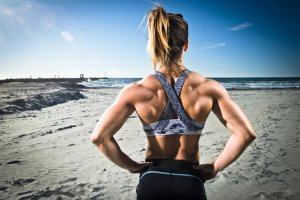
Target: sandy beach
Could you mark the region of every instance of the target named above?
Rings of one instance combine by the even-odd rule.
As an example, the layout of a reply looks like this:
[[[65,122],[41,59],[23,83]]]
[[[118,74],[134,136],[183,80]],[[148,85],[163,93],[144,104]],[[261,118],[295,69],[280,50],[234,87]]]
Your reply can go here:
[[[138,182],[138,174],[131,174],[115,165],[102,155],[98,150],[89,140],[92,131],[102,113],[114,100],[120,90],[115,88],[89,89],[90,88],[72,89],[53,83],[28,83],[24,84],[10,83],[0,84],[0,92],[1,96],[0,109],[10,113],[3,112],[0,116],[0,199],[83,199],[124,200],[136,198],[135,189]],[[209,200],[237,199],[271,199],[300,199],[300,161],[299,157],[300,143],[300,89],[286,89],[274,90],[229,90],[231,97],[244,111],[252,123],[257,134],[257,138],[239,159],[219,174],[216,178],[205,183],[207,195]],[[229,131],[220,123],[212,112],[205,126],[200,142],[200,163],[205,163],[215,158],[223,148],[230,135]],[[144,160],[146,136],[136,114],[133,114],[115,136],[122,150],[134,160]],[[19,99],[24,103],[19,105],[12,104],[16,107],[21,106],[25,103],[25,109],[9,109],[7,104]],[[42,107],[31,106],[40,99],[56,100],[52,105],[44,103]],[[58,99],[68,99],[62,102]]]

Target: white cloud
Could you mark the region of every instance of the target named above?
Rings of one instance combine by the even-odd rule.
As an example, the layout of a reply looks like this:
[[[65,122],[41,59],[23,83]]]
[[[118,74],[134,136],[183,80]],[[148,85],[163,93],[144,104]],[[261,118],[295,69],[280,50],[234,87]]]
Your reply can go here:
[[[51,13],[48,13],[44,14],[44,15],[40,17],[40,22],[43,27],[48,29],[54,27],[55,23],[55,18],[53,14]]]
[[[244,23],[234,26],[228,29],[230,31],[237,31],[245,29],[250,27],[253,26],[253,23],[248,22],[244,22]]]
[[[64,39],[69,42],[72,42],[74,40],[74,36],[69,32],[64,30],[65,31],[61,31],[61,35],[63,38]]]
[[[0,13],[3,15],[8,16],[12,16],[14,13],[13,9],[11,9],[7,7],[1,6],[0,9]]]
[[[15,0],[17,1],[6,1],[0,2],[0,22],[2,29],[1,31],[5,32],[10,31],[24,31],[25,33],[29,32],[33,32],[38,29],[45,28],[51,28],[55,26],[55,17],[53,13],[53,9],[45,5],[32,1],[21,1]]]
[[[209,49],[213,49],[223,47],[227,45],[225,42],[221,42],[219,43],[205,43],[201,44],[198,48],[197,46],[196,49],[202,49],[200,50]]]

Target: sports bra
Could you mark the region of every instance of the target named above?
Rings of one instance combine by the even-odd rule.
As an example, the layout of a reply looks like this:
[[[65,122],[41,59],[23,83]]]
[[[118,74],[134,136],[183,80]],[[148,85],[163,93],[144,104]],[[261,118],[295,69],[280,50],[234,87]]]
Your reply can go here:
[[[180,135],[195,134],[201,134],[202,130],[204,127],[205,122],[199,122],[192,119],[189,116],[185,111],[182,105],[179,100],[179,97],[181,89],[188,76],[192,71],[185,69],[179,76],[176,81],[173,89],[172,87],[163,74],[157,71],[155,72],[154,76],[160,83],[166,94],[168,98],[167,104],[162,115],[158,121],[148,124],[143,123],[143,128],[148,136],[169,135],[175,135],[182,134]],[[173,118],[175,112],[178,118]]]

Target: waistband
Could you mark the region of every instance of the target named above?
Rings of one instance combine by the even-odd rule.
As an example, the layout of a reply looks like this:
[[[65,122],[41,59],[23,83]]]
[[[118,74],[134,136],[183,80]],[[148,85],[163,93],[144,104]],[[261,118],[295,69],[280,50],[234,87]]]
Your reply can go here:
[[[194,162],[186,160],[178,160],[166,158],[167,159],[158,158],[156,159],[146,159],[145,161],[149,162],[152,161],[153,163],[153,165],[149,166],[149,170],[156,170],[170,172],[187,173],[194,172],[193,165],[197,165],[200,163],[198,162]]]
[[[158,171],[162,172],[173,173],[188,174],[196,176],[202,180],[202,183],[206,182],[205,181],[202,176],[199,170],[194,169],[193,166],[194,165],[198,165],[199,163],[186,160],[182,160],[166,159],[162,159],[158,158],[160,159],[147,159],[144,161],[148,162],[152,161],[154,163],[150,166],[146,167],[141,170],[139,178],[140,177],[141,178],[142,177],[144,173],[151,171]]]

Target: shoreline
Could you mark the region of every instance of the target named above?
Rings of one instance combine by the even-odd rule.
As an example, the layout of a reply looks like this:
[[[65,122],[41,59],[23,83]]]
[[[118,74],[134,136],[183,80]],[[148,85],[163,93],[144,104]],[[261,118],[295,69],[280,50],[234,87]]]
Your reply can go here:
[[[300,89],[300,77],[229,77],[225,78],[215,77],[216,78],[207,77],[207,79],[212,79],[217,81],[223,85],[227,90],[262,90],[269,89],[267,90],[280,89]],[[49,83],[72,84],[77,86],[75,87],[97,88],[95,89],[110,88],[122,88],[130,83],[138,81],[143,78],[118,78],[96,77],[84,78],[82,73],[80,78],[18,78],[4,79],[0,80],[0,84],[11,83]]]

